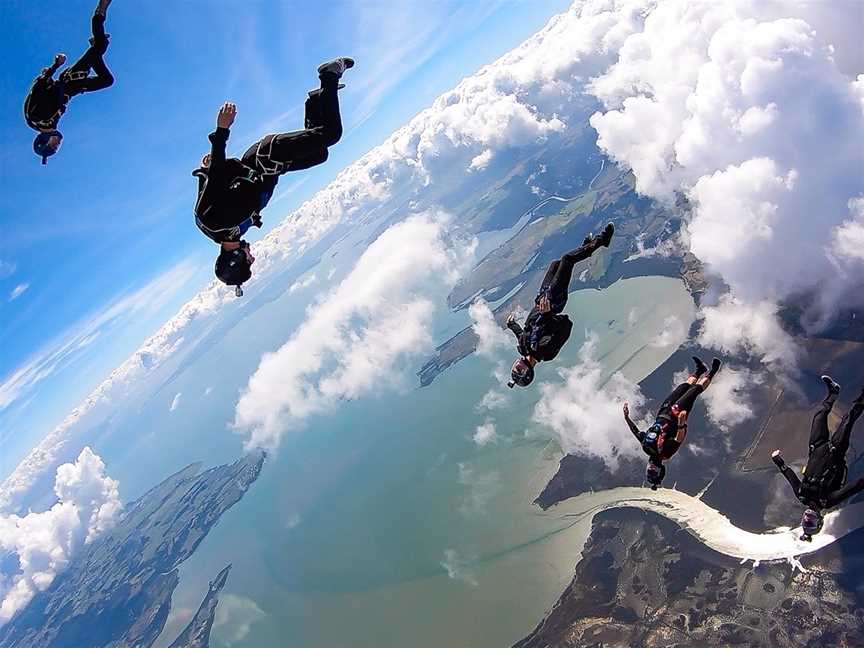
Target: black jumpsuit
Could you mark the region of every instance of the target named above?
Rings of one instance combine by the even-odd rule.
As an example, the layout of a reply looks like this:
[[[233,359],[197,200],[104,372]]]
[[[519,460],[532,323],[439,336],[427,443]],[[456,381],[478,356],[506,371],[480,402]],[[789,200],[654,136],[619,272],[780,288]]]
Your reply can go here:
[[[533,308],[526,319],[524,329],[516,322],[508,322],[508,327],[516,335],[518,351],[524,357],[530,356],[541,361],[549,361],[555,358],[569,338],[572,328],[572,323],[568,317],[562,313],[568,300],[570,282],[575,265],[591,256],[599,246],[598,240],[594,239],[571,251],[551,263],[543,280]],[[539,310],[540,299],[545,296],[549,298],[551,311],[544,313]]]
[[[270,200],[280,175],[288,172],[306,169],[322,163],[328,159],[328,147],[337,143],[343,134],[338,97],[338,78],[334,75],[324,74],[321,80],[321,89],[309,94],[305,107],[305,130],[268,135],[248,148],[241,158],[226,158],[225,150],[229,134],[229,129],[218,128],[208,137],[212,143],[209,167],[196,169],[192,174],[199,179],[198,197],[195,208],[196,224],[203,233],[216,242],[239,241]]]
[[[814,416],[811,426],[808,461],[803,473],[803,480],[799,479],[792,468],[786,465],[780,470],[790,484],[797,498],[806,506],[816,509],[833,507],[864,489],[864,479],[860,479],[850,485],[845,486],[847,467],[845,456],[848,449],[853,428],[857,420],[864,411],[864,403],[857,400],[841,421],[832,436],[828,428],[828,418],[835,401],[828,396]]]
[[[62,71],[56,81],[52,77],[58,66],[54,65],[44,69],[34,82],[25,100],[24,113],[27,124],[35,130],[44,131],[55,129],[71,98],[77,95],[104,89],[112,85],[115,79],[105,64],[103,57],[108,47],[108,38],[104,30],[105,15],[94,13],[91,22],[92,32],[91,45],[77,62]],[[90,75],[91,70],[96,76]]]

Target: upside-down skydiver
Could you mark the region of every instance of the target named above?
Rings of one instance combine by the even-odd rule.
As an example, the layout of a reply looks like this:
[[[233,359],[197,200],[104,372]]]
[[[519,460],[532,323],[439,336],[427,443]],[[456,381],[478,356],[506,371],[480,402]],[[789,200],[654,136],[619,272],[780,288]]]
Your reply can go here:
[[[517,385],[524,387],[530,385],[534,378],[534,368],[537,363],[554,359],[569,338],[573,324],[563,311],[567,302],[570,282],[575,264],[589,258],[599,247],[608,247],[614,233],[614,225],[609,222],[599,236],[587,236],[580,247],[572,250],[550,264],[535,300],[535,304],[525,321],[524,328],[517,323],[514,313],[507,318],[506,326],[516,335],[519,358],[512,364],[510,387]]]
[[[99,0],[91,21],[92,34],[90,46],[77,62],[62,71],[56,80],[52,77],[57,69],[66,62],[66,54],[57,54],[52,65],[43,69],[41,74],[36,78],[25,100],[24,114],[27,125],[39,132],[33,143],[34,152],[42,158],[42,164],[47,164],[47,158],[58,153],[63,137],[57,127],[60,119],[65,112],[71,98],[80,94],[102,90],[112,85],[114,80],[103,59],[109,45],[109,38],[104,29],[107,9],[112,0]]]
[[[666,470],[663,461],[670,459],[682,445],[686,436],[688,416],[698,396],[706,390],[721,366],[720,360],[714,357],[710,370],[700,358],[694,356],[695,371],[664,400],[659,409],[654,423],[645,431],[640,431],[630,417],[629,404],[625,402],[623,408],[625,421],[649,458],[646,470],[646,478],[652,490],[656,490],[665,478]]]
[[[305,104],[305,130],[268,135],[251,145],[241,158],[226,158],[226,145],[237,110],[233,103],[227,102],[218,110],[216,130],[210,134],[211,152],[202,158],[201,166],[193,172],[199,183],[195,210],[196,224],[203,234],[221,246],[215,265],[215,275],[224,283],[235,287],[236,296],[242,296],[242,284],[251,277],[251,266],[255,261],[248,243],[242,238],[251,226],[261,227],[260,213],[268,203],[281,175],[293,171],[307,169],[328,160],[328,148],[338,142],[343,134],[338,97],[339,81],[345,70],[354,66],[353,58],[340,57],[318,67],[320,88],[310,92]]]
[[[825,375],[821,377],[829,392],[812,420],[808,451],[808,461],[802,473],[803,479],[799,479],[792,468],[786,465],[779,450],[772,452],[772,460],[789,483],[798,499],[806,508],[802,516],[802,540],[811,541],[813,536],[821,530],[823,523],[823,510],[837,506],[843,501],[864,490],[864,478],[860,478],[851,484],[846,486],[847,471],[846,455],[854,425],[864,411],[864,391],[857,397],[832,436],[828,428],[828,418],[840,391],[840,385],[829,376]]]

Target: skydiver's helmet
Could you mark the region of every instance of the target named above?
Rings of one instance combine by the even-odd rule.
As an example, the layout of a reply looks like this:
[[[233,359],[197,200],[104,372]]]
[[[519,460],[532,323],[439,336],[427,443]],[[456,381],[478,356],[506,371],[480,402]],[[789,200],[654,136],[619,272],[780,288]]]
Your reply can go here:
[[[242,284],[251,277],[251,265],[244,249],[242,247],[232,250],[222,250],[217,258],[214,271],[217,278],[224,283],[230,286],[235,286],[235,294],[238,298],[243,295]]]
[[[511,368],[511,381],[507,383],[508,387],[512,388],[516,385],[523,387],[529,386],[533,381],[535,373],[532,364],[525,358],[520,356],[513,364]]]
[[[823,518],[821,512],[814,509],[809,508],[804,511],[802,518],[802,527],[803,533],[800,539],[808,542],[812,541],[812,536],[820,532],[823,526]]]
[[[53,156],[59,149],[63,136],[58,130],[51,130],[53,131],[41,132],[35,137],[33,144],[34,152],[41,157],[43,165],[47,164],[48,157]],[[55,137],[59,138],[55,144],[50,141]]]
[[[651,486],[651,490],[656,490],[661,484],[665,475],[665,471],[662,464],[650,459],[646,467],[646,480]]]

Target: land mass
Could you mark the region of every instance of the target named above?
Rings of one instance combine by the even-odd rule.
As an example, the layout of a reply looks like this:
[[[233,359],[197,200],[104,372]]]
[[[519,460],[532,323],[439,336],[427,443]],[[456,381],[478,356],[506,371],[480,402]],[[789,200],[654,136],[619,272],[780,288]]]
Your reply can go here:
[[[654,513],[623,509],[598,514],[571,583],[535,630],[513,648],[579,647],[630,648],[682,648],[696,645],[755,648],[832,646],[842,648],[864,645],[864,613],[850,580],[862,571],[862,555],[846,559],[844,549],[859,546],[864,537],[860,530],[836,544],[843,545],[807,558],[805,573],[786,563],[744,565],[707,548],[666,519]]]
[[[169,648],[209,648],[209,639],[219,599],[219,594],[227,581],[228,574],[231,568],[229,563],[209,585],[208,592],[198,610],[190,622]]]
[[[38,594],[0,630],[0,648],[119,647],[123,646],[150,647],[163,630],[170,608],[172,595],[179,582],[178,566],[191,555],[224,513],[239,501],[259,476],[265,457],[264,453],[254,453],[229,464],[200,472],[200,464],[194,464],[176,473],[126,507],[115,527],[81,550],[48,589]],[[188,642],[176,645],[205,648],[207,639],[199,630],[208,636],[218,594],[228,573],[226,568],[216,579],[191,627],[183,630]],[[204,643],[193,643],[196,636],[204,637]]]

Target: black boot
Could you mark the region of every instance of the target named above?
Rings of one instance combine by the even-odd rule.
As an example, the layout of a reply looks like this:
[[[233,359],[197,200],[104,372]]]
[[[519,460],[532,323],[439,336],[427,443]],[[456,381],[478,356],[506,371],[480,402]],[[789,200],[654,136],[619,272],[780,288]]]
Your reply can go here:
[[[722,365],[722,363],[719,359],[715,357],[712,361],[711,369],[708,374],[708,379],[713,379],[720,369]]]
[[[614,233],[614,224],[610,222],[605,227],[603,231],[598,238],[598,246],[609,247]]]
[[[779,450],[775,450],[771,456],[772,460],[779,470],[780,468],[781,472],[785,466],[785,463],[783,459]]]
[[[695,366],[695,370],[693,374],[696,378],[698,378],[708,371],[708,367],[700,358],[696,356],[692,356]]]
[[[841,390],[840,384],[833,380],[832,376],[822,374],[821,379],[826,386],[828,393],[826,397],[826,400],[832,403],[835,401]]]
[[[349,57],[339,57],[323,64],[319,66],[318,71],[319,77],[323,77],[326,75],[334,75],[337,79],[341,78],[342,74],[348,69],[352,68],[355,63],[353,59]]]

